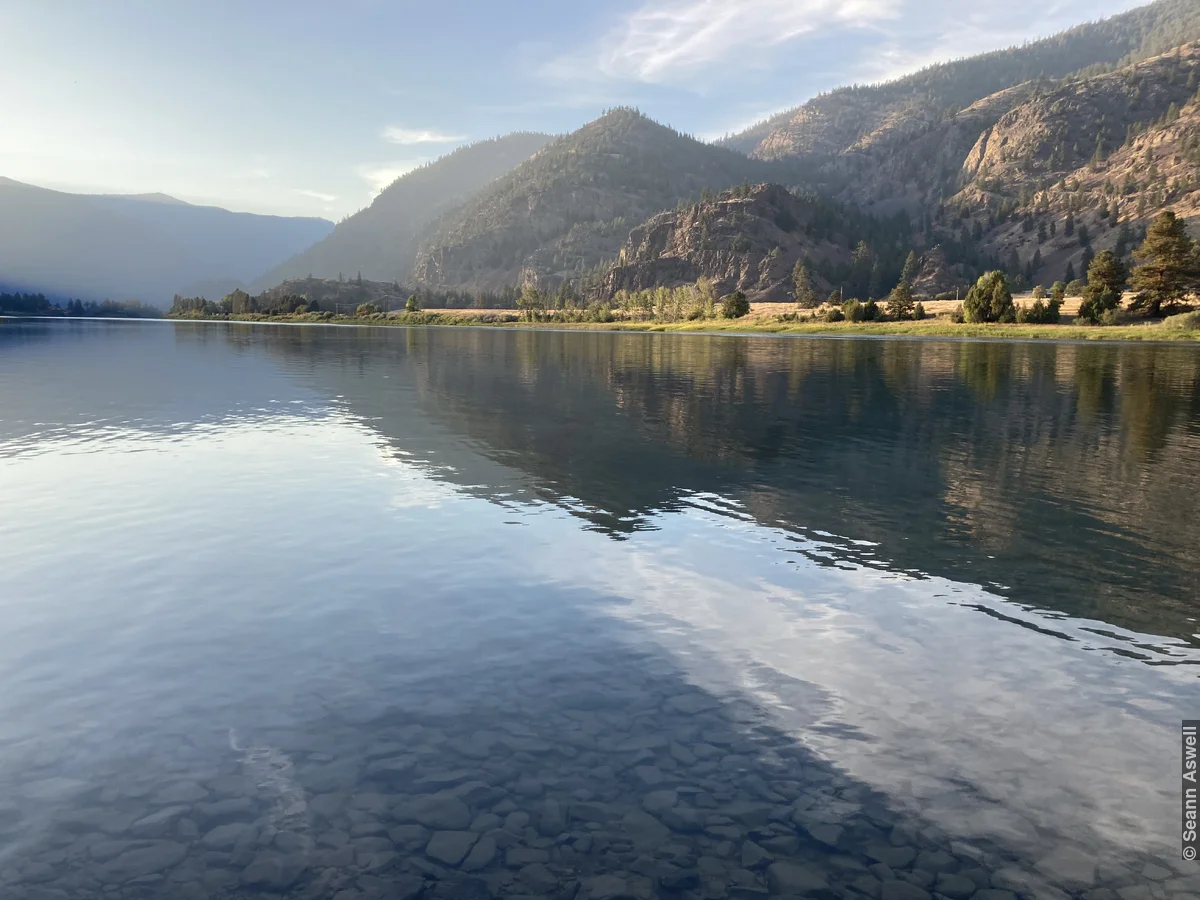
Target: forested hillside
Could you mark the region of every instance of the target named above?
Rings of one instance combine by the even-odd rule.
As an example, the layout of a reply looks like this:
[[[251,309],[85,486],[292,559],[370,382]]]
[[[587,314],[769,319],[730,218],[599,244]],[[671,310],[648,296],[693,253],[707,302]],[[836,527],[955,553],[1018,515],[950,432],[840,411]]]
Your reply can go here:
[[[552,280],[579,276],[615,255],[631,228],[659,211],[699,197],[703,190],[721,190],[744,181],[787,180],[788,167],[751,159],[729,150],[709,145],[660,125],[633,109],[619,108],[555,142],[475,196],[469,203],[438,221],[424,242],[415,266],[416,281],[437,286],[493,289],[525,279]]]

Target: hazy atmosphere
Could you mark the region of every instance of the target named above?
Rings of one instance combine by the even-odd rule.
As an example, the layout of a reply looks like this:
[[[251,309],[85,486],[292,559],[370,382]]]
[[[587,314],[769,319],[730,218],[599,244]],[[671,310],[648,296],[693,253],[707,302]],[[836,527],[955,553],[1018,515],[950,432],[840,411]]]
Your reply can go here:
[[[1198,900],[1200,870],[1200,0],[1007,0],[619,0],[615,2],[0,2],[0,651],[0,900]]]
[[[1019,0],[970,6],[948,0],[610,0],[416,3],[379,0],[176,3],[157,0],[53,3],[11,0],[0,7],[6,74],[0,85],[0,175],[71,192],[164,192],[191,202],[261,213],[339,218],[362,207],[395,177],[464,143],[513,131],[569,132],[613,105],[636,105],[653,118],[700,137],[719,137],[844,83],[878,81],[936,62],[1021,42],[1136,6],[1136,0]]]

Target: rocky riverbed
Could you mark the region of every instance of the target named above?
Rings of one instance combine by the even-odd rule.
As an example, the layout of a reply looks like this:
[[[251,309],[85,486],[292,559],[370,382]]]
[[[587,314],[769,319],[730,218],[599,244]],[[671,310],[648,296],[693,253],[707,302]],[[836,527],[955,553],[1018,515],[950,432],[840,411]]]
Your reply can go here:
[[[743,701],[719,699],[631,657],[576,661],[576,672],[495,672],[487,684],[472,683],[469,703],[446,704],[456,687],[439,680],[408,687],[401,705],[364,715],[332,706],[302,727],[221,728],[131,742],[138,750],[83,778],[64,770],[65,759],[42,760],[0,796],[0,896],[8,900],[275,898],[355,900],[431,898],[496,898],[742,900],[773,897],[982,900],[1170,900],[1196,896],[1197,873],[1181,861],[1145,859],[1063,843],[994,799],[971,798],[1003,826],[968,835],[947,833],[842,772],[772,726],[769,714]]]

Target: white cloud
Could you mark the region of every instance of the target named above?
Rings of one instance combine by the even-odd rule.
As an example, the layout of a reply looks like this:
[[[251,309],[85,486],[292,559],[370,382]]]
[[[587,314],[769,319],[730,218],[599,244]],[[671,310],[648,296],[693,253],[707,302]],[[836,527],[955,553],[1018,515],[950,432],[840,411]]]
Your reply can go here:
[[[378,163],[365,163],[358,166],[356,171],[359,177],[366,181],[370,188],[373,197],[401,176],[430,161],[427,157]]]
[[[834,41],[839,71],[820,73],[834,83],[890,79],[930,64],[1041,38],[1087,19],[1110,15],[1139,4],[1140,0],[1010,0],[1005,4],[964,5],[960,0],[642,0],[641,6],[626,15],[598,41],[554,57],[537,69],[544,78],[561,85],[640,83],[678,86],[703,94],[714,85],[742,81],[745,71],[776,71],[788,52],[802,66],[807,46],[826,68]],[[801,67],[800,77],[816,74]],[[848,32],[857,32],[866,41],[854,39]]]
[[[542,71],[551,77],[573,80],[590,76],[655,83],[667,83],[687,78],[707,66],[736,59],[741,66],[753,62],[764,48],[772,48],[798,37],[833,27],[871,27],[895,18],[901,12],[902,0],[650,0],[626,19],[590,53],[574,53],[552,60]]]
[[[427,129],[408,129],[397,126],[387,126],[380,136],[386,141],[400,145],[412,145],[432,143],[456,143],[465,139],[464,135],[454,135]]]
[[[330,203],[338,199],[337,195],[333,195],[309,189],[293,189],[294,193],[322,201],[326,203]]]

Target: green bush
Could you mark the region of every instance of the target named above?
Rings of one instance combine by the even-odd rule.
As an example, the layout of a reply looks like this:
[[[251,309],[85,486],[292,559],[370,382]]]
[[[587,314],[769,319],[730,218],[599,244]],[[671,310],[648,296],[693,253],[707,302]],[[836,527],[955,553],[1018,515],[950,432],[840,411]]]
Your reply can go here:
[[[927,314],[923,303],[918,301],[914,305],[912,313],[912,320],[922,320],[926,318]]]
[[[360,304],[356,309],[355,314],[356,317],[364,317],[378,314],[380,311],[378,305],[368,302]]]
[[[420,311],[420,304],[418,299],[415,295],[411,295],[407,300],[405,306],[405,311],[411,313]]]
[[[1167,329],[1185,331],[1195,331],[1200,330],[1200,311],[1194,311],[1166,317],[1162,323],[1163,327]]]
[[[1107,313],[1114,313],[1114,321],[1116,311],[1120,304],[1120,296],[1111,290],[1105,289],[1096,291],[1089,290],[1084,296],[1079,309],[1079,319],[1082,324],[1103,324],[1103,319]]]
[[[1038,298],[1031,306],[1017,310],[1017,322],[1024,324],[1058,324],[1060,312],[1060,303],[1053,299],[1048,301]]]
[[[739,290],[736,290],[722,300],[722,317],[729,319],[740,318],[748,314],[750,310],[750,304],[745,294]]]
[[[960,324],[965,323],[965,314],[961,304],[951,311],[950,316],[951,323]]]
[[[858,300],[853,298],[844,302],[841,308],[845,320],[852,322],[860,322],[864,320],[866,315],[864,305]]]
[[[846,317],[842,309],[836,306],[831,306],[824,313],[824,321],[828,323],[834,323],[844,321]]]
[[[1016,311],[1007,277],[1004,272],[996,270],[985,273],[968,292],[963,304],[963,312],[966,323],[1010,323],[1016,321]]]

